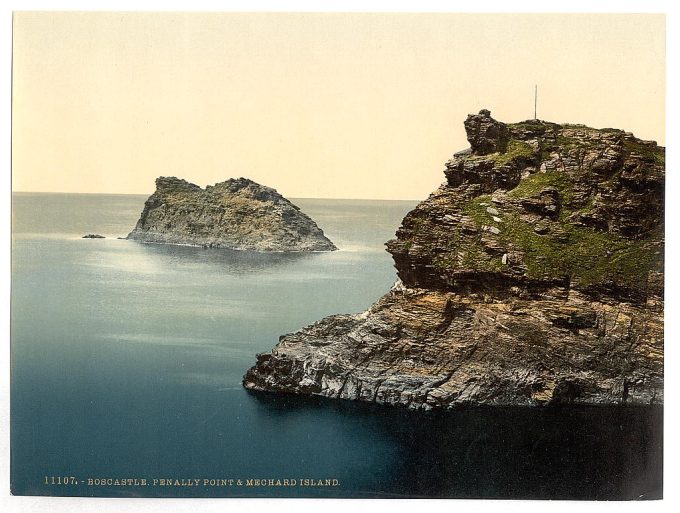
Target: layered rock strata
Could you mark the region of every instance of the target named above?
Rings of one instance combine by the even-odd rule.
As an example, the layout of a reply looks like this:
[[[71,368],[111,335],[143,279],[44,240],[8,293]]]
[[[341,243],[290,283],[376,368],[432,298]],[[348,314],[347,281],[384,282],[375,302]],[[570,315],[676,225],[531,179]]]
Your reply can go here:
[[[467,405],[542,405],[562,403],[616,404],[650,404],[663,402],[663,259],[664,149],[620,130],[556,124],[538,120],[512,124],[497,122],[486,109],[464,121],[471,149],[458,153],[445,165],[446,182],[405,217],[394,239],[387,243],[399,276],[396,286],[367,311],[356,315],[334,315],[282,338],[271,353],[260,354],[244,378],[245,388],[395,404],[417,409],[450,408]]]
[[[275,190],[245,178],[232,179],[204,188],[174,177],[161,177],[156,180],[156,190],[147,200],[139,220],[127,239],[151,243],[178,244],[226,248],[240,250],[286,252],[309,251],[331,251],[337,249],[313,220]]]

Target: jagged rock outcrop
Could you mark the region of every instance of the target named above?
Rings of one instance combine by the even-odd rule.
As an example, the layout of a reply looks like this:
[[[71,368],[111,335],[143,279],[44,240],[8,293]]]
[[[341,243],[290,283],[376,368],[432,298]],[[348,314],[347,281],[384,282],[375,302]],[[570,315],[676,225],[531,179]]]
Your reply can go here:
[[[256,365],[244,376],[244,386],[250,389],[308,394],[402,405],[417,409],[450,408],[465,405],[540,405],[561,403],[648,404],[663,402],[663,255],[664,149],[619,130],[557,124],[536,120],[507,125],[492,119],[487,110],[464,121],[472,150],[458,153],[445,165],[446,182],[405,217],[395,239],[386,244],[393,255],[400,282],[366,312],[356,315],[335,315],[282,338],[272,352],[258,355]]]
[[[136,226],[126,239],[152,243],[197,245],[205,247],[219,247],[240,250],[288,252],[303,251],[331,251],[337,249],[313,220],[275,190],[245,178],[232,179],[204,188],[175,177],[161,177],[156,180],[156,190],[147,200],[140,218]]]
[[[507,146],[509,138],[508,130],[506,125],[495,120],[490,116],[490,111],[484,109],[477,115],[469,115],[464,124],[466,130],[467,138],[473,152],[478,155],[485,155],[496,152],[504,152]]]

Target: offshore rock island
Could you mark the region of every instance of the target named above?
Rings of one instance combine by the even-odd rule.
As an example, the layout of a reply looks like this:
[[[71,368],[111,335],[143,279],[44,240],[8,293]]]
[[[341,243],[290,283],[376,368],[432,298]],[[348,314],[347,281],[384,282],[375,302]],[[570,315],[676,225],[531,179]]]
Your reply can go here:
[[[147,200],[140,218],[127,239],[150,243],[193,245],[214,248],[270,252],[332,251],[337,249],[313,220],[275,190],[245,178],[231,179],[205,188],[174,177],[158,177],[156,181],[156,190]]]
[[[395,239],[386,243],[400,277],[394,287],[363,314],[331,316],[282,338],[271,352],[258,355],[256,365],[247,372],[242,383],[247,389],[312,395],[406,406],[415,409],[449,409],[468,405],[655,404],[663,402],[663,233],[665,149],[623,131],[532,120],[511,124],[495,121],[486,109],[464,121],[470,149],[457,153],[445,166],[446,182],[405,217]]]

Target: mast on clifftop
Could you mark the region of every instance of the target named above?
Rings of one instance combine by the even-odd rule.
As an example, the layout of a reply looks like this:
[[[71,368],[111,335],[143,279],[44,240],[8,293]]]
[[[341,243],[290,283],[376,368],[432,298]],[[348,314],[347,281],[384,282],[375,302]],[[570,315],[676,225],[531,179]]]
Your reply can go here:
[[[534,118],[536,121],[537,117],[537,83],[535,86],[535,90],[534,107]]]

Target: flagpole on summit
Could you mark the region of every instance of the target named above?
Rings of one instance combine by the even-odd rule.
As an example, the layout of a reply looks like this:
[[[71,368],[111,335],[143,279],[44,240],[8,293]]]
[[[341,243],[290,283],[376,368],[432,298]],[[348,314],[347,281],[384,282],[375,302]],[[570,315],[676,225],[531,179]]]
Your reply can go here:
[[[537,117],[537,83],[535,86],[534,109],[534,118],[536,121]]]

